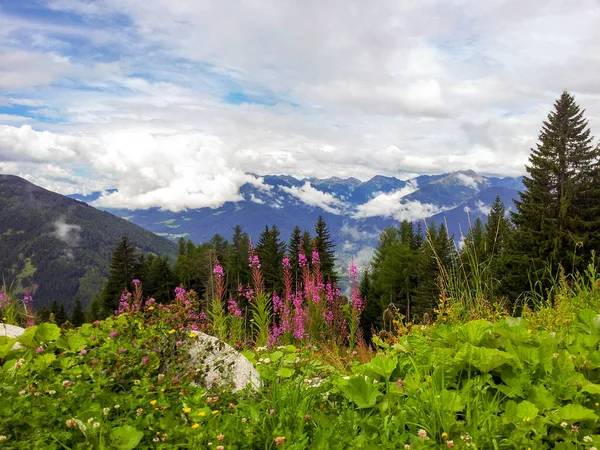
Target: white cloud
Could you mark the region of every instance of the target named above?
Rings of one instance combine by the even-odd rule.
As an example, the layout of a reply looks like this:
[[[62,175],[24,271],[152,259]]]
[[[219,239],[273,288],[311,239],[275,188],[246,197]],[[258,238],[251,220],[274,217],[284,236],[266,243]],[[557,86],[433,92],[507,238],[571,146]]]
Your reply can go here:
[[[391,193],[381,193],[376,195],[366,203],[358,206],[352,217],[358,219],[372,217],[390,217],[400,221],[405,220],[413,221],[427,217],[441,211],[441,209],[433,205],[410,200],[402,200],[408,195],[418,190],[418,186],[416,180],[410,180],[403,188]]]
[[[0,9],[0,103],[0,169],[27,176],[31,181],[64,192],[77,185],[81,189],[117,187],[121,195],[103,197],[102,203],[132,207],[151,206],[185,208],[237,199],[237,187],[247,179],[245,172],[295,175],[302,177],[354,176],[364,180],[374,175],[441,173],[470,168],[481,174],[520,176],[543,121],[562,88],[574,91],[596,135],[600,134],[600,61],[596,49],[600,34],[600,4],[595,0],[553,1],[477,0],[400,2],[383,0],[374,3],[357,0],[308,0],[304,2],[240,2],[234,7],[216,0],[95,0],[53,0],[35,5],[82,16],[68,26],[25,8],[11,15]],[[395,198],[381,197],[381,209],[395,215]],[[234,93],[255,101],[239,104],[223,101]],[[68,175],[56,173],[52,166],[64,169]],[[338,211],[340,205],[321,202]]]
[[[463,173],[458,173],[455,175],[457,180],[462,184],[473,189],[478,190],[478,184],[475,178]]]
[[[289,187],[285,186],[281,186],[281,189],[291,195],[297,198],[309,206],[315,206],[333,214],[341,214],[344,207],[343,202],[332,194],[323,192],[313,187],[310,182],[306,181],[304,185],[300,187],[294,186]]]

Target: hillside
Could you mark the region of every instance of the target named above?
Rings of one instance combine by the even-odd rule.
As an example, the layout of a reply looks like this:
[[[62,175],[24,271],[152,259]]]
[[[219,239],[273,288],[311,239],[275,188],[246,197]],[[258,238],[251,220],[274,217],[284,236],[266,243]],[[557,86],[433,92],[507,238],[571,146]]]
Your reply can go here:
[[[69,310],[77,296],[85,306],[102,287],[112,252],[122,236],[127,236],[141,251],[172,256],[176,253],[176,244],[110,213],[98,210],[82,202],[46,190],[16,176],[0,174],[0,274],[9,285],[14,282],[13,289],[18,292],[28,286],[33,293],[36,308],[49,304],[54,299],[62,301]]]

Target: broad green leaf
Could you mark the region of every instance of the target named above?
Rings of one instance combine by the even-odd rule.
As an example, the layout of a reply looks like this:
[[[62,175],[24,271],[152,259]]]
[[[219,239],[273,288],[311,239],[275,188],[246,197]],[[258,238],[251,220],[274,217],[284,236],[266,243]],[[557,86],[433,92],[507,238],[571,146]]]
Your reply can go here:
[[[468,342],[474,345],[478,345],[482,340],[490,329],[491,325],[488,321],[481,319],[479,320],[471,321],[464,325],[461,329],[461,333],[464,339]]]
[[[282,367],[278,369],[277,373],[279,377],[284,378],[288,378],[292,376],[295,372],[295,370],[291,368],[283,367]]]
[[[40,371],[44,370],[51,365],[56,358],[55,354],[47,353],[45,354],[41,354],[36,356],[33,361],[34,366]]]
[[[587,392],[591,394],[595,394],[600,395],[600,385],[591,383],[582,387],[582,391],[585,392]]]
[[[110,433],[111,441],[111,445],[118,450],[131,450],[137,447],[143,437],[143,433],[135,428],[130,426],[123,426],[121,427],[113,428]]]
[[[36,332],[37,330],[37,326],[35,326],[27,328],[23,334],[17,338],[18,342],[19,342],[25,346],[31,348],[37,346],[38,342],[35,337]]]
[[[43,323],[37,326],[37,330],[35,336],[38,341],[54,341],[60,337],[60,329],[57,325],[48,323]]]
[[[532,419],[537,416],[539,411],[537,407],[532,403],[528,401],[523,401],[517,405],[516,412],[516,416],[519,418],[527,418]]]
[[[571,421],[577,422],[585,420],[597,420],[598,416],[593,411],[578,404],[570,404],[561,408],[558,412],[559,415],[562,420]]]
[[[278,351],[273,352],[270,356],[271,361],[275,362],[279,360],[283,355],[283,352],[282,352],[278,350]]]
[[[68,343],[70,350],[74,352],[78,352],[83,349],[88,345],[88,340],[83,337],[77,334],[74,334],[68,338]]]
[[[389,378],[395,369],[397,365],[397,361],[394,357],[381,356],[377,356],[370,361],[367,365],[372,371],[379,375],[385,380],[389,380]]]
[[[475,367],[483,372],[488,372],[503,365],[514,361],[513,356],[506,352],[495,349],[475,347],[469,343],[465,343],[461,349],[455,354],[455,361],[465,361],[471,364]]]
[[[12,349],[16,340],[17,339],[6,338],[6,340],[4,340],[0,341],[0,359],[4,359],[6,356]],[[3,335],[1,338],[5,338]]]
[[[352,378],[345,383],[339,385],[340,389],[350,401],[355,403],[358,408],[369,408],[374,407],[377,403],[378,398],[383,394],[371,383],[368,383],[362,376]]]

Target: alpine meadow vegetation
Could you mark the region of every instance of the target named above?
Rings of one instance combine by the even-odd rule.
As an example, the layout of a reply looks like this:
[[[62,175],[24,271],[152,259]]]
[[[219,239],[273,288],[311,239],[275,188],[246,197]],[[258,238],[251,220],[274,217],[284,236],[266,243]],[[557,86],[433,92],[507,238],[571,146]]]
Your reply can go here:
[[[600,275],[597,257],[600,214],[597,198],[600,181],[599,157],[582,112],[566,91],[555,104],[531,157],[523,194],[511,214],[497,197],[485,223],[476,219],[458,246],[444,224],[414,224],[406,221],[382,231],[370,266],[361,271],[352,260],[347,271],[335,266],[333,242],[321,217],[313,235],[296,227],[287,246],[276,226],[266,227],[255,247],[241,226],[235,228],[231,243],[219,235],[203,245],[180,239],[176,264],[161,256],[141,255],[125,238],[115,249],[106,286],[85,314],[78,299],[69,319],[59,305],[34,315],[32,295],[15,294],[5,281],[0,292],[0,314],[3,323],[26,327],[19,337],[0,336],[0,448],[55,449],[132,449],[136,448],[285,449],[596,449],[600,441]],[[190,352],[198,341],[198,331],[215,336],[243,354],[260,373],[260,387],[237,390],[223,370],[210,386],[202,382],[206,367],[192,364]],[[349,279],[347,290],[337,283]]]

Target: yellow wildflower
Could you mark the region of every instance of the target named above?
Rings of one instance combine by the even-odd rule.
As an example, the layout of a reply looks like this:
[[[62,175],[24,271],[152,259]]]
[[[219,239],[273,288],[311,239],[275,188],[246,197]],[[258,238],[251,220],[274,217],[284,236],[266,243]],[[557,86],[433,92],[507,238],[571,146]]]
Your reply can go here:
[[[149,306],[147,309],[150,311],[154,310],[154,306]]]
[[[192,426],[192,429],[196,429],[199,428],[200,425],[198,423],[194,423]]]
[[[185,407],[183,411],[187,414],[187,413],[191,412],[191,408],[189,407]]]
[[[219,413],[219,411],[217,410],[213,410],[212,413],[214,415]]]
[[[155,406],[157,402],[156,400],[153,400],[149,402],[152,406]]]
[[[198,336],[194,333],[193,332],[189,334],[189,337],[192,338],[197,338]]]
[[[203,411],[202,411],[198,413],[198,416],[202,417],[206,416],[206,413]]]
[[[443,432],[441,436],[443,438],[441,439],[446,439],[448,436],[449,435],[445,432]]]
[[[177,331],[174,329],[170,329],[168,333],[171,334],[173,334]]]

